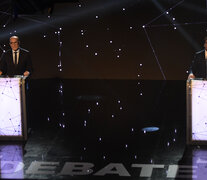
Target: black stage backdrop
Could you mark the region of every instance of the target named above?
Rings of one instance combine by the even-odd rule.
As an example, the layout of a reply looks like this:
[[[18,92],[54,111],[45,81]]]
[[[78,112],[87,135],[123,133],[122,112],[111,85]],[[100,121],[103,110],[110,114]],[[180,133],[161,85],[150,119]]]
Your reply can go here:
[[[206,34],[207,25],[206,4],[205,0],[194,1],[182,0],[123,0],[89,0],[85,1],[73,2],[68,3],[62,2],[55,3],[53,7],[45,8],[41,11],[37,10],[31,13],[18,11],[14,14],[10,7],[5,4],[1,5],[0,21],[0,43],[2,51],[9,49],[8,38],[12,35],[19,35],[22,47],[29,50],[31,53],[35,71],[32,78],[36,79],[43,78],[52,78],[57,77],[61,78],[82,79],[122,79],[183,80],[187,78],[187,73],[195,52],[203,49],[203,39]]]

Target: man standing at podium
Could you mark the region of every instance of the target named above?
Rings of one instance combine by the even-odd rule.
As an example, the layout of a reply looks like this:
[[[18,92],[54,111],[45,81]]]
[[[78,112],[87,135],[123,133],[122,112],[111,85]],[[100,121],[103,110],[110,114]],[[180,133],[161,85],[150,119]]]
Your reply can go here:
[[[196,53],[193,61],[192,64],[189,76],[188,75],[188,79],[201,78],[207,78],[207,37],[205,37],[204,40],[204,50],[202,50]]]
[[[11,49],[2,54],[0,62],[0,75],[7,75],[11,76],[16,75],[22,75],[26,76],[26,77],[30,75],[32,71],[32,63],[29,51],[26,50],[22,48],[20,48],[20,44],[19,37],[17,36],[14,36],[10,37],[10,42],[9,42]]]

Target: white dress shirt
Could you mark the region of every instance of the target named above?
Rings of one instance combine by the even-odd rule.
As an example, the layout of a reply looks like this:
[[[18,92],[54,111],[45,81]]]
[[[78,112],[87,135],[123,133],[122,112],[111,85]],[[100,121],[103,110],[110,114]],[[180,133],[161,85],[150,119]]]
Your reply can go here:
[[[14,65],[15,63],[15,51],[13,50],[12,49],[13,59]],[[16,52],[17,52],[17,65],[19,61],[19,50],[20,52],[19,48]]]

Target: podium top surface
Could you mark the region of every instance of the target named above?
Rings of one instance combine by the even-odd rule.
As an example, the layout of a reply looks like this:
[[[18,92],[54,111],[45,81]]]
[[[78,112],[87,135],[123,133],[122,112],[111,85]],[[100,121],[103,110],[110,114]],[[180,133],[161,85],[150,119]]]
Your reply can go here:
[[[26,79],[26,76],[20,75],[9,76],[5,75],[1,75],[0,78],[15,78]]]

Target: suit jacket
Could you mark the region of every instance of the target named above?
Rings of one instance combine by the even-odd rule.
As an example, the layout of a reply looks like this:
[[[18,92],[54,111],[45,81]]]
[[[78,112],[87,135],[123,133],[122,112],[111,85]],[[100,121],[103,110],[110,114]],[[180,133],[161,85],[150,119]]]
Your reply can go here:
[[[3,75],[7,75],[11,76],[16,75],[24,75],[22,74],[26,71],[29,71],[31,74],[33,70],[32,65],[32,63],[29,51],[26,50],[22,48],[18,48],[20,49],[19,56],[19,60],[17,65],[15,67],[14,61],[13,63],[13,59],[12,50],[11,49],[2,54],[0,62],[0,71],[4,72],[3,73]]]
[[[194,59],[192,63],[191,70],[190,72],[194,74],[196,78],[207,78],[207,60],[205,60],[205,50],[203,50],[198,52],[197,52],[194,57]]]

